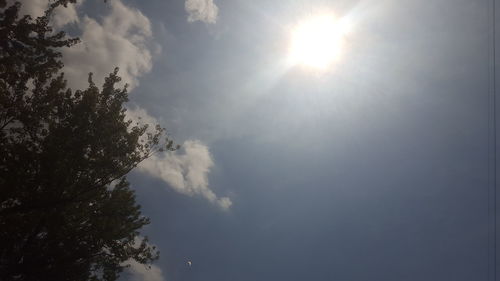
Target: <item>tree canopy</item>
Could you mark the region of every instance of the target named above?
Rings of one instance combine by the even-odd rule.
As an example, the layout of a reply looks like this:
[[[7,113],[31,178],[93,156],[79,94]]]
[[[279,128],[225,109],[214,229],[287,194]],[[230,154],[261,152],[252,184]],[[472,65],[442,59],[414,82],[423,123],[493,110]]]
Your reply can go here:
[[[107,77],[101,89],[95,85],[89,73],[87,89],[72,91],[64,79],[60,48],[70,47],[78,43],[78,38],[68,38],[64,32],[54,32],[50,26],[50,17],[57,6],[67,4],[70,0],[52,2],[45,14],[35,19],[29,16],[19,17],[20,4],[16,3],[0,10],[0,101],[0,280],[115,280],[130,259],[146,265],[158,258],[159,252],[140,233],[140,228],[149,223],[149,219],[141,215],[140,208],[126,178],[127,173],[155,152],[178,149],[166,135],[165,129],[156,125],[152,133],[145,125],[134,123],[126,118],[127,87],[121,88],[116,86],[120,79],[117,69]]]

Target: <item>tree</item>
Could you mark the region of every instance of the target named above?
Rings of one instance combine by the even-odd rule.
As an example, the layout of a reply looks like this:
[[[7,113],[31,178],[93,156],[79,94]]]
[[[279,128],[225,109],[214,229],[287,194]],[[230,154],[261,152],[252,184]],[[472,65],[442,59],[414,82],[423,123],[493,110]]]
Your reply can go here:
[[[117,89],[116,85],[120,80],[117,69],[107,77],[101,90],[95,85],[89,73],[87,89],[73,91],[67,87],[62,68],[60,48],[73,46],[79,39],[66,37],[65,32],[52,32],[49,22],[55,8],[73,0],[60,0],[51,3],[44,16],[33,19],[29,16],[19,17],[20,4],[16,3],[0,11],[0,102],[0,280],[115,280],[131,259],[146,265],[158,258],[159,253],[139,231],[150,220],[143,216],[125,176],[143,160],[158,152],[178,149],[159,125],[150,133],[147,127],[126,119],[127,87]]]

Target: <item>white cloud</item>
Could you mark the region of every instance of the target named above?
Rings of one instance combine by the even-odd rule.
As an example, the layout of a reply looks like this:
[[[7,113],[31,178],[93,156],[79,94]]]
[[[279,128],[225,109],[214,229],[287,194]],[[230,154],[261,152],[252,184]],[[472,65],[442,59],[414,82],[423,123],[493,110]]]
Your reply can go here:
[[[164,281],[165,279],[162,271],[159,267],[155,265],[151,265],[151,268],[149,268],[145,265],[139,263],[133,260],[132,260],[127,263],[131,266],[124,271],[129,274],[128,275],[127,281]]]
[[[78,23],[79,19],[76,10],[77,7],[83,3],[83,0],[79,0],[76,5],[69,3],[66,8],[64,7],[58,7],[55,11],[52,19],[52,23],[55,28],[59,28],[69,23]],[[48,0],[21,0],[20,2],[22,5],[19,13],[22,16],[26,15],[30,15],[34,18],[38,17],[43,15],[48,6]],[[9,5],[14,2],[13,0],[9,1]]]
[[[66,8],[64,7],[59,7],[54,11],[54,15],[52,19],[52,23],[55,28],[58,29],[70,23],[79,23],[79,19],[76,8],[83,3],[83,0],[82,1],[78,1],[76,5],[72,4],[68,4]]]
[[[110,7],[110,12],[99,21],[88,16],[78,17],[77,9],[85,0],[79,0],[76,5],[70,4],[66,7],[58,7],[54,13],[51,22],[55,29],[60,29],[70,23],[75,23],[81,32],[78,36],[82,42],[70,48],[62,48],[65,76],[71,88],[82,89],[88,86],[87,80],[89,71],[94,74],[93,78],[98,87],[104,82],[104,77],[108,76],[116,66],[120,68],[119,76],[123,79],[121,85],[128,83],[130,90],[139,84],[138,78],[151,70],[152,66],[152,54],[159,54],[162,47],[153,41],[150,21],[139,10],[126,6],[119,0],[108,1],[109,5],[101,2],[103,8]],[[20,15],[30,14],[34,17],[42,16],[48,5],[48,0],[21,0],[22,6]]]
[[[185,9],[188,14],[188,21],[190,22],[201,21],[207,23],[215,23],[217,19],[218,11],[218,7],[214,4],[213,0],[186,0],[185,5]]]
[[[207,146],[196,140],[187,140],[182,146],[181,151],[169,152],[161,156],[154,155],[139,165],[138,170],[161,179],[178,192],[191,196],[196,195],[200,195],[224,209],[228,209],[232,204],[231,200],[226,197],[218,198],[214,192],[209,188],[208,179],[208,174],[214,163]],[[148,131],[154,134],[154,125],[161,123],[141,107],[136,106],[134,107],[129,107],[126,112],[126,120],[132,120],[133,124],[139,123],[139,125],[150,124]]]
[[[133,106],[135,107],[128,107],[126,113],[126,117],[127,121],[128,119],[132,120],[134,126],[137,122],[141,125],[149,124],[150,126],[149,128],[153,127],[153,129],[156,124],[159,124],[159,121],[151,115],[150,116],[146,110],[138,106]]]
[[[19,1],[21,4],[21,8],[18,15],[22,16],[26,15],[30,15],[34,18],[41,16],[42,16],[47,7],[48,3],[48,0],[23,0]],[[9,5],[15,2],[14,0],[10,0],[6,3]]]
[[[85,88],[87,84],[87,76],[89,72],[94,72],[95,83],[99,86],[103,83],[104,79],[116,66],[120,68],[119,77],[132,88],[138,85],[138,78],[152,69],[152,60],[151,49],[159,49],[152,40],[151,22],[140,11],[126,6],[118,0],[108,2],[111,7],[111,12],[100,21],[86,16],[79,20],[79,26],[82,32],[80,36],[81,42],[73,47],[63,49],[64,71],[70,87]]]
[[[161,179],[170,185],[174,190],[187,195],[201,195],[213,203],[217,204],[223,209],[228,209],[232,204],[230,198],[226,197],[218,198],[214,192],[208,186],[208,174],[214,163],[210,154],[207,146],[196,140],[188,140],[183,144],[181,149],[182,153],[178,151],[170,152],[163,156],[158,156],[154,155],[139,165],[139,170]]]
[[[157,119],[150,115],[148,113],[146,110],[138,106],[131,107],[129,106],[126,111],[126,120],[132,120],[132,126],[137,126],[135,125],[143,126],[147,124],[148,126],[145,134],[140,137],[139,141],[145,143],[147,140],[147,133],[155,134],[156,130],[155,128],[157,124],[161,124]]]

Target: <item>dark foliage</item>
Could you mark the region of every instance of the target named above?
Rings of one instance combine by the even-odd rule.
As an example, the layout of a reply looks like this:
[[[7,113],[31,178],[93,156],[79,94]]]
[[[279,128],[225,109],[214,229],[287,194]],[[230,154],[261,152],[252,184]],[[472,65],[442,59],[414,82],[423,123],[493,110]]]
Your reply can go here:
[[[0,10],[0,101],[0,280],[115,280],[126,265],[127,261],[132,259],[147,265],[158,257],[157,250],[139,235],[139,230],[150,221],[141,215],[139,207],[124,175],[156,151],[177,149],[168,138],[162,139],[166,132],[157,125],[153,133],[146,133],[146,127],[126,121],[124,104],[127,100],[127,90],[114,87],[120,79],[116,70],[107,77],[101,90],[93,83],[90,74],[88,89],[73,91],[67,88],[62,69],[60,48],[73,46],[79,40],[69,38],[62,32],[54,33],[48,23],[54,8],[72,1],[54,1],[43,17],[33,19],[29,16],[18,17],[19,3]]]

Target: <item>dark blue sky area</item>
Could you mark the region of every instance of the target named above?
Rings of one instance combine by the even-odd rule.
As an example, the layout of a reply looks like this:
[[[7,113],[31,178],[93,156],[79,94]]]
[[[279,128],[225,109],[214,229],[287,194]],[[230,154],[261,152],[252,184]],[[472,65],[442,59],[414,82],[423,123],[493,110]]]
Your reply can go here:
[[[422,148],[408,151],[407,145],[390,147],[377,142],[362,143],[355,149],[336,159],[342,163],[341,167],[329,160],[328,152],[311,154],[303,157],[301,161],[294,161],[294,156],[279,147],[267,147],[249,140],[222,143],[214,150],[220,169],[211,178],[213,186],[229,186],[237,196],[233,198],[234,206],[227,214],[215,209],[209,204],[162,189],[144,187],[139,193],[146,214],[151,216],[153,223],[148,230],[153,241],[157,241],[163,252],[160,262],[175,280],[283,280],[333,280],[486,280],[487,266],[487,222],[486,163],[477,154],[485,154],[485,149],[451,158],[443,158],[443,153],[431,153]],[[156,185],[160,183],[137,177],[137,185]],[[237,151],[253,157],[236,157],[227,151]],[[193,268],[187,268],[184,264],[186,259],[193,260]],[[411,160],[417,153],[419,161]],[[403,157],[399,150],[407,151]]]

